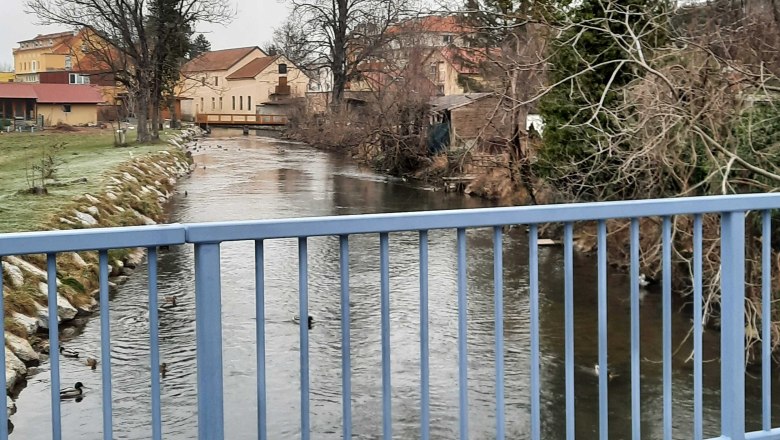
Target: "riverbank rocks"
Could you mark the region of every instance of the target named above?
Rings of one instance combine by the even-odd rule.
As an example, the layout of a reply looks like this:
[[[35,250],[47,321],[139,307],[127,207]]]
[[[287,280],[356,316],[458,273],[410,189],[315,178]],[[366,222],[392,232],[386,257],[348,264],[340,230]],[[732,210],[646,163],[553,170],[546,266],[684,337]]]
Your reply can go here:
[[[38,353],[33,349],[28,340],[11,333],[6,333],[5,340],[6,346],[16,355],[18,359],[25,363],[25,365],[34,365],[38,363],[40,359]]]
[[[11,320],[25,328],[27,334],[34,334],[38,329],[38,324],[36,318],[27,316],[23,314],[17,312],[13,312],[10,318]]]
[[[98,222],[92,215],[75,210],[75,215],[78,220],[85,226],[94,226],[98,225]]]
[[[21,269],[14,265],[6,262],[2,262],[3,274],[7,275],[9,279],[11,287],[18,288],[22,286],[24,279]]]
[[[16,385],[18,381],[24,378],[27,372],[27,369],[23,362],[6,346],[5,349],[6,363],[5,367],[6,375],[6,380],[7,390],[11,389]]]

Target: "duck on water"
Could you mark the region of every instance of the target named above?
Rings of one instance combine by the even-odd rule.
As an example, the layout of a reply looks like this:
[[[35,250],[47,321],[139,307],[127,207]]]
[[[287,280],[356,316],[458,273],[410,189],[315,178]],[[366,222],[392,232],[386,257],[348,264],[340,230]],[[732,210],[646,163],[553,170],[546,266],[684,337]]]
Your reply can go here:
[[[312,330],[314,320],[312,316],[309,315],[307,320],[308,324],[308,329]],[[293,322],[299,325],[301,321],[300,316],[296,315],[292,318]]]
[[[74,387],[70,387],[64,388],[60,390],[60,398],[63,399],[77,398],[82,397],[84,393],[83,389],[86,388],[81,382],[76,382]]]

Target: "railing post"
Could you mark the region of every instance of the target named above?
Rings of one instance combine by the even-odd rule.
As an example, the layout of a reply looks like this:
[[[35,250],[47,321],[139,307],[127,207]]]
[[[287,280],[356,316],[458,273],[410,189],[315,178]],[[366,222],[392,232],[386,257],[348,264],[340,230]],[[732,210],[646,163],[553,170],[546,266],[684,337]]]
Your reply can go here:
[[[722,213],[721,218],[721,421],[722,435],[732,440],[745,440],[745,344],[744,340],[745,262],[744,238],[745,230],[745,211]]]
[[[220,256],[220,243],[195,244],[195,274],[197,359],[198,403],[198,432],[200,440],[224,440],[222,357]]]

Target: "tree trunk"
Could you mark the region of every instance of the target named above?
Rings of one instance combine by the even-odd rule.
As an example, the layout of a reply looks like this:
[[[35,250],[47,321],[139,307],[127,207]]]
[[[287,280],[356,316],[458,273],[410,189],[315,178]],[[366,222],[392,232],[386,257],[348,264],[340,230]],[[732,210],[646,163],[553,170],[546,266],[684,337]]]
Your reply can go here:
[[[147,143],[151,141],[151,135],[149,129],[149,119],[150,97],[149,86],[142,80],[139,84],[139,88],[136,92],[136,107],[135,111],[138,122],[137,131],[137,143]]]

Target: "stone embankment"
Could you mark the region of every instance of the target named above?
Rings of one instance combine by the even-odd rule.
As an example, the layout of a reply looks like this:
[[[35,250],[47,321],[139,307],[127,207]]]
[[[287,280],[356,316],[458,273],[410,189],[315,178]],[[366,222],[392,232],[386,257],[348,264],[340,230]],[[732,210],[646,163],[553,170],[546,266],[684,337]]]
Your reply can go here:
[[[102,193],[83,195],[74,199],[72,204],[51,216],[41,229],[58,230],[122,226],[154,225],[165,220],[165,204],[172,195],[177,179],[192,172],[191,158],[183,146],[203,133],[198,127],[192,127],[183,131],[167,142],[177,148],[133,159],[108,172],[104,177],[106,183]],[[5,342],[7,391],[11,391],[26,377],[28,367],[37,365],[49,350],[48,343],[44,338],[49,324],[46,255],[5,256],[2,260],[3,292],[5,303]],[[98,307],[98,252],[70,252],[57,255],[57,321],[61,326],[90,315]],[[144,257],[144,249],[118,249],[109,251],[110,290],[124,282]],[[13,400],[9,399],[9,416],[14,410]]]

